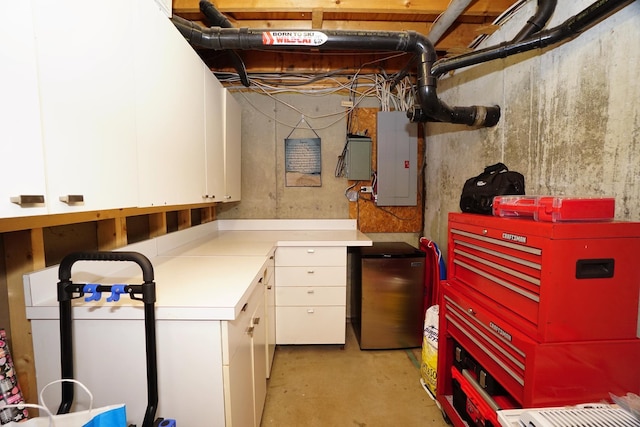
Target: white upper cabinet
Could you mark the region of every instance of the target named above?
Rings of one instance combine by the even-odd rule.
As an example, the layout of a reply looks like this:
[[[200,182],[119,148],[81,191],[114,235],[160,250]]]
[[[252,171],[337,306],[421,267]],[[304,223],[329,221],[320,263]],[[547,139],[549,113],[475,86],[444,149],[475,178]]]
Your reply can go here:
[[[136,1],[136,29],[130,44],[135,45],[135,81],[138,171],[140,206],[148,206],[201,203],[206,192],[205,183],[205,114],[204,95],[205,79],[202,61],[156,3],[149,0]]]
[[[204,75],[205,121],[205,140],[206,162],[206,200],[211,201],[220,202],[224,201],[225,191],[225,179],[224,172],[225,163],[224,154],[224,136],[225,132],[224,125],[225,116],[224,95],[225,91],[221,84],[206,66],[203,64],[205,68]]]
[[[23,0],[0,3],[0,16],[19,17],[24,19],[8,19],[0,28],[0,181],[0,218],[120,208],[189,204],[240,200],[240,108],[172,23],[161,6],[153,0],[112,0],[106,3],[87,2],[82,0]]]
[[[40,109],[46,176],[48,213],[54,213],[136,206],[138,197],[136,182],[136,134],[132,37],[133,19],[129,0],[112,0],[107,5],[77,0],[64,0],[53,2],[45,0],[32,0]],[[77,15],[80,10],[84,16],[92,16],[97,19],[82,19]],[[19,34],[28,35],[23,29]]]
[[[224,168],[225,182],[225,202],[238,201],[241,199],[241,109],[240,105],[232,96],[226,88],[225,91],[225,121],[224,152],[225,164]]]
[[[40,120],[35,46],[31,19],[14,19],[16,17],[31,17],[31,0],[0,2],[0,16],[14,18],[6,19],[0,27],[0,180],[0,217],[13,217],[46,213],[46,205],[42,203],[27,203],[27,196],[45,197],[46,190]],[[17,203],[22,195],[23,205],[11,202],[12,197]]]

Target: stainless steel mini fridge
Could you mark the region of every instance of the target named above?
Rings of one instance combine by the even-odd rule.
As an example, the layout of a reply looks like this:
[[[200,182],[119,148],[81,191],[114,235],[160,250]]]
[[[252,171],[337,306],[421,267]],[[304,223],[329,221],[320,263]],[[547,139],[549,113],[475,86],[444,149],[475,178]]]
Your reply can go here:
[[[352,322],[361,349],[392,349],[418,347],[422,346],[424,308],[425,253],[406,243],[400,242],[374,242],[373,246],[361,248],[354,266],[357,271],[352,282],[351,310]]]

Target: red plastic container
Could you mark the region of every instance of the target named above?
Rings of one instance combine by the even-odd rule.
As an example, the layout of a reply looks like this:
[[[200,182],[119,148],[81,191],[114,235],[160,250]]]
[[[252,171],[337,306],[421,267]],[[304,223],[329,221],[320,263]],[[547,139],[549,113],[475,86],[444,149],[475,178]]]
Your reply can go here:
[[[532,218],[537,221],[555,222],[578,221],[604,221],[613,220],[615,213],[615,198],[591,198],[556,196],[509,196],[496,196],[493,201],[493,215],[501,217],[517,217]]]

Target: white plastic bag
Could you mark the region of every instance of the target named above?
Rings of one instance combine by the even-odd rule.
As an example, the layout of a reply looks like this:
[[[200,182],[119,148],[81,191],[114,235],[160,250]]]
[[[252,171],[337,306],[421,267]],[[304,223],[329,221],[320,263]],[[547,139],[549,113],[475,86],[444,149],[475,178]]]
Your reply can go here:
[[[433,305],[427,309],[425,317],[423,336],[422,355],[421,365],[420,369],[421,373],[421,382],[427,387],[431,394],[435,397],[436,393],[437,373],[438,334],[439,305]]]
[[[13,427],[119,427],[127,427],[125,405],[121,404],[104,406],[99,408],[93,408],[93,396],[89,390],[80,381],[69,379],[63,379],[54,381],[44,386],[41,391],[39,397],[40,404],[38,405],[23,403],[12,405],[0,405],[0,409],[16,407],[17,408],[31,407],[41,409],[46,415],[24,421],[17,422],[13,421],[3,425]],[[90,398],[90,402],[89,409],[66,414],[53,415],[43,402],[43,393],[47,387],[53,384],[59,383],[64,381],[76,383],[87,392]]]

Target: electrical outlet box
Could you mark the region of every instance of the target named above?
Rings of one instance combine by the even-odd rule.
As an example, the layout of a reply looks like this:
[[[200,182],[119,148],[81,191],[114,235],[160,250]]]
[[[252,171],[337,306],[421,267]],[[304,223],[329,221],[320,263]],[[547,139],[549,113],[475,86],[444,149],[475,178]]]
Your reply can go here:
[[[346,177],[350,180],[362,180],[367,181],[371,179],[372,172],[371,169],[372,142],[370,138],[366,137],[348,137],[347,150],[345,163],[346,173]]]

